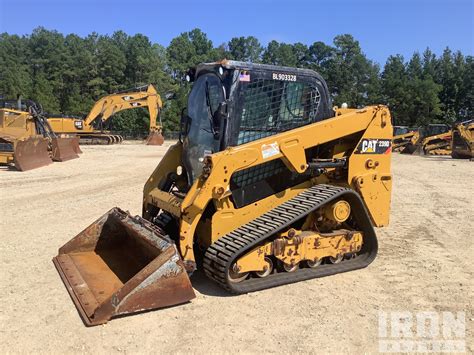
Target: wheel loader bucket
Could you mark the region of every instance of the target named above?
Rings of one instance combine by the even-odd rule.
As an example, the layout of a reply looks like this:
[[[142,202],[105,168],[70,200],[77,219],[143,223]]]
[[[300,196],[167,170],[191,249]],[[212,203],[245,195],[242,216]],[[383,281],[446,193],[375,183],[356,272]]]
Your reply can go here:
[[[13,143],[14,151],[14,163],[16,168],[21,171],[25,171],[30,170],[48,165],[52,163],[48,148],[48,140],[42,137],[31,137],[25,140],[18,140]]]
[[[164,141],[164,139],[163,135],[159,132],[153,131],[155,132],[150,132],[150,133],[146,139],[145,142],[146,145],[156,145],[160,146],[163,145]]]
[[[184,266],[173,241],[158,228],[140,217],[134,217],[118,208],[113,208],[59,249],[59,255],[53,261],[65,285],[85,324],[91,326],[106,323],[111,317],[184,303],[196,297]]]
[[[68,138],[64,138],[52,138],[51,144],[52,146],[52,157],[53,161],[57,161],[61,162],[77,158],[79,157],[77,150],[78,144],[75,137]]]

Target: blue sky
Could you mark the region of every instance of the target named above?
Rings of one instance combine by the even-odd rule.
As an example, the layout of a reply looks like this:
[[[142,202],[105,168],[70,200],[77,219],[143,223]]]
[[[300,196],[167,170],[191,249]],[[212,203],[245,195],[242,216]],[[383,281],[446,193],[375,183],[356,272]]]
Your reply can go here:
[[[0,0],[0,31],[12,34],[29,34],[37,25],[65,33],[74,33],[84,36],[94,31],[103,34],[110,34],[120,28],[129,34],[142,33],[148,36],[152,41],[167,46],[171,39],[183,32],[199,27],[206,33],[216,46],[236,36],[254,35],[264,44],[273,39],[289,43],[301,42],[309,45],[315,41],[330,43],[337,34],[349,33],[359,40],[363,50],[369,58],[383,64],[389,55],[398,53],[410,58],[414,51],[422,51],[428,46],[439,55],[447,45],[454,50],[460,50],[465,54],[474,55],[474,0],[363,0],[359,1],[341,0],[252,0],[227,1],[141,0]]]

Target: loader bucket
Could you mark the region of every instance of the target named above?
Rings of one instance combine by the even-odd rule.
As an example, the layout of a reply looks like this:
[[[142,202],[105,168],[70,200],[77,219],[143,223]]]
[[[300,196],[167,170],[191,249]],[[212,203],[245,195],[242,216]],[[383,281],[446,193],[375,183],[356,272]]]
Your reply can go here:
[[[80,143],[80,138],[79,136],[75,136],[71,138],[71,143],[73,147],[74,152],[77,154],[81,154],[83,153],[81,149],[80,148],[79,141]]]
[[[14,163],[16,168],[21,171],[25,171],[41,167],[48,165],[52,163],[48,148],[48,140],[42,137],[31,137],[25,140],[15,141],[14,146]]]
[[[118,208],[113,208],[59,249],[59,253],[53,261],[65,285],[85,324],[91,326],[106,323],[111,317],[184,303],[196,297],[184,266],[173,241],[158,228],[140,217],[134,217]]]
[[[421,155],[422,149],[421,145],[419,144],[413,145],[415,144],[410,143],[406,145],[405,146],[405,147],[400,150],[401,155],[402,154]]]
[[[160,146],[163,145],[164,141],[164,138],[160,132],[153,131],[155,132],[150,132],[150,133],[146,139],[145,142],[146,145],[156,145]]]
[[[52,138],[51,142],[52,148],[52,157],[53,161],[57,161],[61,162],[77,158],[79,157],[76,146],[78,147],[78,143],[76,143],[76,137],[68,138],[64,138]]]

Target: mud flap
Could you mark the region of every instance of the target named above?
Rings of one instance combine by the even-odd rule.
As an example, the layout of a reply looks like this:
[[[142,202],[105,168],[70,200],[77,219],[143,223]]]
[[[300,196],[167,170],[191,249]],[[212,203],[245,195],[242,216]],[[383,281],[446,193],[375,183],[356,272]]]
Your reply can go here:
[[[148,145],[156,145],[160,146],[163,145],[164,141],[164,137],[163,136],[160,132],[156,131],[152,131],[148,136],[145,141],[145,144]]]
[[[65,285],[85,324],[91,326],[105,323],[113,317],[121,315],[185,303],[195,297],[194,291],[174,242],[157,227],[138,216],[134,217],[118,208],[113,208],[59,249],[59,255],[53,261]]]
[[[77,150],[78,146],[75,136],[71,138],[52,138],[51,142],[52,148],[52,157],[53,161],[57,161],[61,162],[77,158],[79,157]],[[76,149],[76,144],[77,144],[77,148]]]
[[[41,137],[31,137],[25,140],[21,140],[13,142],[14,150],[14,163],[16,168],[21,171],[25,171],[30,170],[48,165],[52,163],[48,148],[48,139]]]

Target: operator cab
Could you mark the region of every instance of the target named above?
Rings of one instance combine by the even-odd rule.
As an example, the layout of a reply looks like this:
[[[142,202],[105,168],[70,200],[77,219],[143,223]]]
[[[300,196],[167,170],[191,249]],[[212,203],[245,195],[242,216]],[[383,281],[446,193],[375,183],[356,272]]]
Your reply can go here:
[[[187,114],[183,114],[181,122],[181,139],[183,143],[183,164],[188,174],[188,179],[190,186],[202,171],[204,158],[208,155],[221,151],[230,146],[236,146],[332,117],[333,113],[326,83],[319,74],[311,70],[224,60],[220,62],[202,64],[188,71],[187,79],[194,83],[188,98],[188,107]]]
[[[427,137],[442,134],[447,132],[451,129],[448,125],[444,124],[429,124],[428,126],[422,129],[422,135],[423,137]]]

